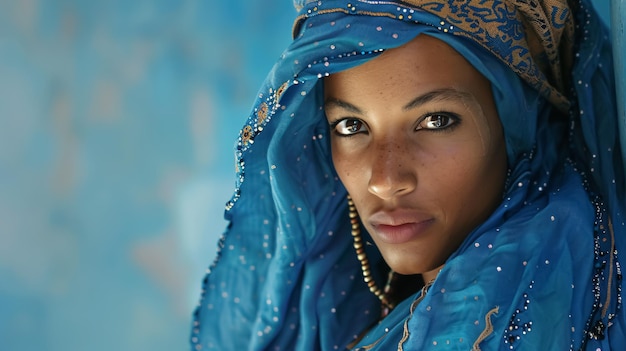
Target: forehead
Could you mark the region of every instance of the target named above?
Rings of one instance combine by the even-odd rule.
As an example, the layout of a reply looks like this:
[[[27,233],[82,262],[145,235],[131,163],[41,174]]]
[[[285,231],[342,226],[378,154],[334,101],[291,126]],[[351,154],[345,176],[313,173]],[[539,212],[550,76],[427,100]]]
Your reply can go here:
[[[390,104],[407,103],[406,99],[415,97],[435,91],[457,91],[459,94],[442,94],[440,98],[451,99],[462,99],[479,94],[491,94],[489,82],[466,60],[450,46],[435,38],[425,35],[420,35],[408,43],[400,47],[388,50],[380,56],[361,65],[332,75],[325,79],[325,96],[330,97],[349,97],[353,99],[364,99],[368,101],[373,98],[381,99]]]

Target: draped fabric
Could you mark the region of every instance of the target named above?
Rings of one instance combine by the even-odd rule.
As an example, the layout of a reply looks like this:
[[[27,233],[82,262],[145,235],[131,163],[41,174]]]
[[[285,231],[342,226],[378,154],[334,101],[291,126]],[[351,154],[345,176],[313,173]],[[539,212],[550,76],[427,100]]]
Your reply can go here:
[[[300,14],[294,27],[294,41],[282,55],[262,87],[236,144],[236,190],[224,214],[230,223],[221,240],[219,254],[203,283],[202,295],[194,317],[191,341],[194,350],[344,350],[364,331],[368,331],[354,349],[373,350],[580,350],[614,350],[626,348],[625,317],[621,303],[622,274],[620,250],[625,244],[623,159],[620,150],[610,47],[607,32],[586,1],[374,1],[297,1]],[[489,219],[474,229],[447,262],[425,295],[418,293],[405,300],[380,322],[380,302],[362,281],[360,265],[352,248],[345,190],[331,163],[328,128],[323,108],[323,77],[355,66],[407,42],[419,35],[435,36],[455,49],[489,80],[506,138],[509,172],[502,202]],[[372,268],[381,266],[382,258],[373,245],[366,249]],[[382,284],[385,269],[375,270],[375,279]]]

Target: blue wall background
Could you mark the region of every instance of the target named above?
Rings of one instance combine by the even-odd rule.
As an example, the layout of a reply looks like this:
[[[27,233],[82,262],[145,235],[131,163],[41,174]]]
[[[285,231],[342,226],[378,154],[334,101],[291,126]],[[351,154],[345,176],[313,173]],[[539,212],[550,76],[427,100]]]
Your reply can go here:
[[[290,39],[291,24],[295,14],[289,0],[232,0],[220,2],[193,0],[82,1],[78,0],[0,0],[0,351],[149,350],[186,350],[191,318],[206,266],[213,260],[217,238],[224,229],[223,206],[230,197],[234,182],[233,144],[263,78]],[[598,0],[603,12],[608,19],[608,1]]]
[[[0,350],[72,350],[186,350],[192,311],[196,304],[205,268],[212,262],[217,239],[226,225],[221,214],[234,186],[233,144],[263,78],[290,39],[291,22],[296,13],[289,0],[237,1],[143,1],[19,0],[0,3]]]

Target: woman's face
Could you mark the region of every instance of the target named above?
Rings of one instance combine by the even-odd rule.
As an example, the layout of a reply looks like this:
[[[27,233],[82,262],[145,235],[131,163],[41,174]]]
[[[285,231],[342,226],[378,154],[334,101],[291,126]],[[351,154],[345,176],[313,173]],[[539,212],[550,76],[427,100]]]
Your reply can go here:
[[[458,247],[467,235],[490,215],[501,200],[506,174],[506,157],[505,142],[488,81],[460,55],[444,42],[422,34],[404,46],[390,50],[365,64],[325,78],[325,111],[330,126],[333,162],[340,178],[351,196],[363,223],[390,267],[400,274],[423,274],[426,281],[434,277],[438,269]]]

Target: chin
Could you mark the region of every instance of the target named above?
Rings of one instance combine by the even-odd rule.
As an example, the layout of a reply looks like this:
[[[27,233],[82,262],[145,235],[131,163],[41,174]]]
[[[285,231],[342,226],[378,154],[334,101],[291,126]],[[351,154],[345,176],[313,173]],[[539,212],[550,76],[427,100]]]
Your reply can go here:
[[[448,256],[444,254],[432,256],[426,255],[422,252],[415,252],[419,250],[414,249],[403,252],[398,252],[398,250],[383,250],[388,248],[382,248],[381,253],[385,261],[393,272],[403,275],[407,275],[428,274],[441,268],[445,263]]]
[[[396,268],[391,267],[391,268],[395,273],[403,275],[414,275],[421,274],[422,272],[422,270],[416,270],[408,269],[404,269],[404,267],[395,269]]]
[[[385,261],[390,268],[396,273],[404,275],[414,275],[429,272],[442,265],[440,264],[428,264],[424,262],[414,262],[414,260],[410,260],[404,259],[397,257],[393,257],[395,258],[387,259],[385,257]]]

